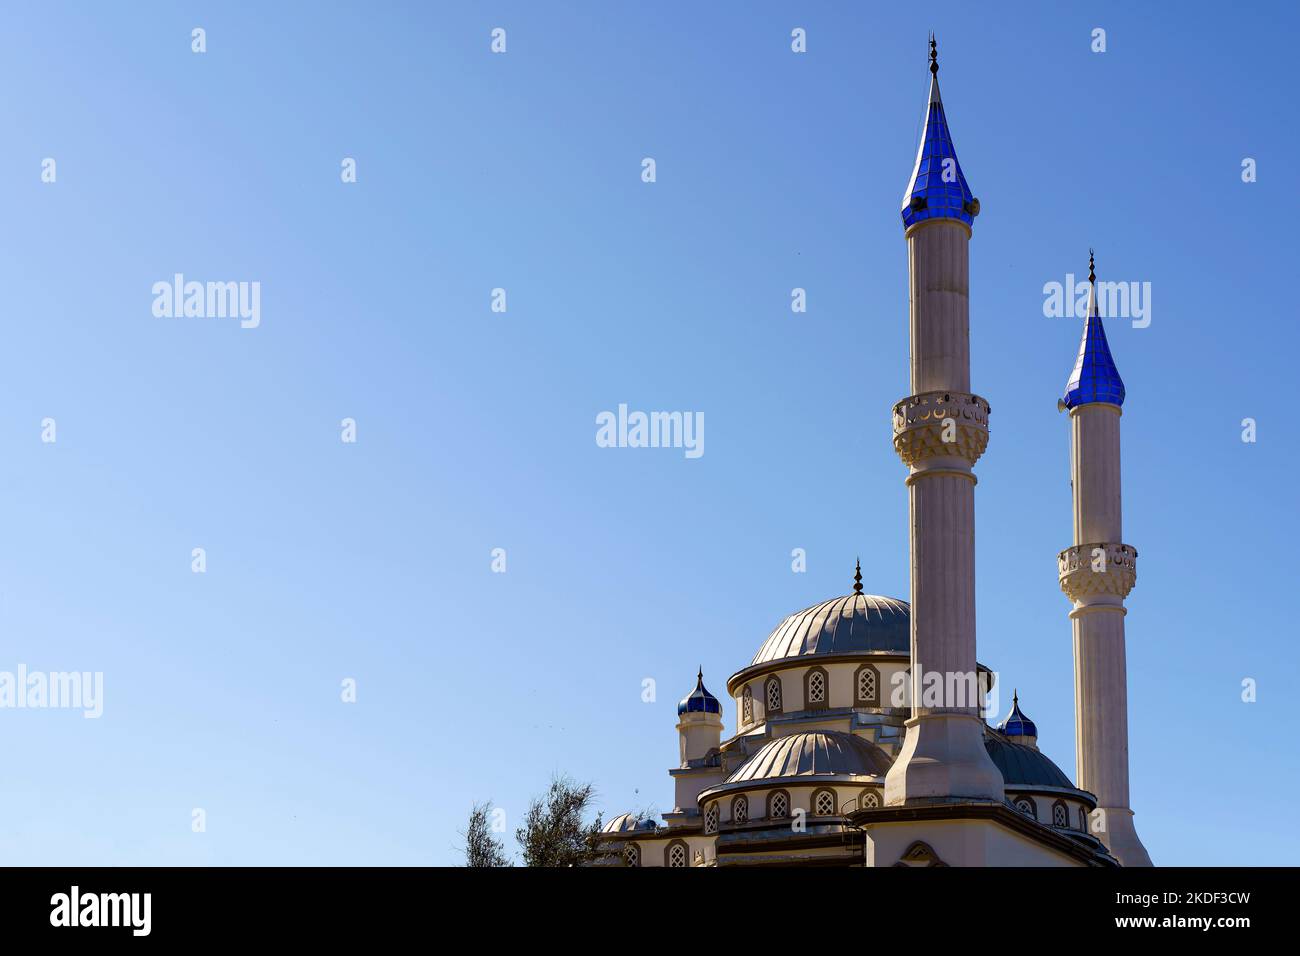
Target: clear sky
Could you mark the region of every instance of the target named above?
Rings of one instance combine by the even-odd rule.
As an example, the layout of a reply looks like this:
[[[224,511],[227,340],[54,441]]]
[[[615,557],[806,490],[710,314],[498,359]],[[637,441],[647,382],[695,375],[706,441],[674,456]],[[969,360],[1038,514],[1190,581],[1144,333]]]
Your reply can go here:
[[[944,101],[963,169],[982,206],[971,246],[972,387],[993,404],[991,448],[977,466],[978,650],[1039,726],[1041,747],[1074,776],[1071,635],[1054,556],[1072,541],[1067,419],[1054,408],[1076,357],[1080,321],[1044,316],[1044,284],[1086,274],[1090,244],[1103,279],[1151,283],[1151,324],[1107,323],[1128,394],[1123,421],[1126,538],[1142,555],[1127,620],[1133,808],[1149,853],[1161,864],[1293,863],[1297,857],[1295,548],[1296,157],[1293,5],[1181,5],[1177,17],[1132,5],[755,3],[196,4],[27,4],[8,11],[0,39],[3,337],[0,366],[0,670],[103,672],[103,716],[53,709],[0,709],[0,861],[33,864],[450,864],[471,803],[493,799],[514,824],[555,771],[595,782],[603,811],[671,807],[675,708],[700,666],[717,695],[785,614],[850,590],[855,555],[869,592],[907,598],[906,488],[890,439],[890,407],[908,393],[906,249],[897,208],[913,164],[925,101],[927,30],[938,33]],[[703,412],[706,453],[597,447],[595,417],[618,407]],[[261,283],[260,321],[154,317],[152,286],[173,277]],[[808,312],[791,313],[792,288],[807,289]],[[793,28],[807,29],[807,54],[790,52]],[[489,52],[494,27],[506,29],[507,53]],[[191,572],[193,548],[206,548],[207,573]],[[792,549],[806,549],[807,573],[791,572]],[[356,159],[357,183],[340,181],[344,157]],[[207,53],[192,53],[192,28],[205,28]],[[507,312],[490,310],[492,289],[506,289]],[[1093,28],[1106,29],[1107,52],[1091,52]],[[1257,702],[1242,703],[1243,679],[1258,681]],[[506,573],[492,573],[492,549],[506,549]],[[342,419],[357,421],[357,442],[341,441]],[[1244,158],[1256,159],[1258,182],[1242,182]]]

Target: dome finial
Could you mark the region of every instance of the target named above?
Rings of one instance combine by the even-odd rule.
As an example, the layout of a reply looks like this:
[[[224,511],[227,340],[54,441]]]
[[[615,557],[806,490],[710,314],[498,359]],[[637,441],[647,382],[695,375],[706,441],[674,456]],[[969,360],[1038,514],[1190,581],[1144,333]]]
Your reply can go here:
[[[937,45],[934,34],[931,31],[930,36],[930,62],[929,69],[932,75],[937,76],[938,69],[937,60]]]
[[[855,580],[854,589],[854,593],[857,595],[861,595],[863,591],[861,582],[862,580],[860,565],[860,559],[855,559],[856,561],[854,580]]]

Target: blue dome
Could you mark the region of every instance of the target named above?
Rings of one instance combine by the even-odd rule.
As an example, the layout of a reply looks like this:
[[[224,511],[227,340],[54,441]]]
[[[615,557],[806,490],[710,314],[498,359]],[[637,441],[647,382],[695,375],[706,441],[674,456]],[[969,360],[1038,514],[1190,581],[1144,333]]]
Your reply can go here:
[[[1016,736],[1037,737],[1037,731],[1035,723],[1025,716],[1018,706],[1018,696],[1013,696],[1013,710],[1005,721],[998,728],[1000,732],[1008,736]]]
[[[693,691],[679,702],[677,711],[679,715],[691,712],[697,712],[721,714],[721,704],[704,686],[702,682],[702,668],[697,678],[697,684]]]
[[[914,169],[903,199],[901,214],[905,228],[930,219],[956,219],[971,227],[979,209],[979,203],[974,197],[958,162],[939,91],[936,62],[932,44],[932,77],[926,122]]]
[[[1072,409],[1077,406],[1092,403],[1107,403],[1122,407],[1126,394],[1125,387],[1113,360],[1100,314],[1092,261],[1090,257],[1090,284],[1087,317],[1075,367],[1068,381],[1062,403],[1065,408]]]

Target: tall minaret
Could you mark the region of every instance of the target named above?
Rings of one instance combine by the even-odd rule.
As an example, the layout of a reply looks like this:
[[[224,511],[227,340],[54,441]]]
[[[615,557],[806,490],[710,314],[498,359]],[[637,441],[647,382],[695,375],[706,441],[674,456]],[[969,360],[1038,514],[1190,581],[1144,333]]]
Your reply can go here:
[[[1124,866],[1151,866],[1150,858],[1136,833],[1129,801],[1127,706],[1124,600],[1135,584],[1137,551],[1123,542],[1120,461],[1120,425],[1125,389],[1111,355],[1099,311],[1094,262],[1090,251],[1089,294],[1087,317],[1077,361],[1058,408],[1070,411],[1072,444],[1071,469],[1075,544],[1058,555],[1059,585],[1074,604],[1072,611],[1075,678],[1077,786],[1094,794],[1099,802],[1090,827]]]
[[[901,753],[885,778],[885,805],[960,799],[1005,800],[1003,778],[986,751],[977,684],[974,579],[974,464],[988,444],[988,402],[970,392],[968,270],[968,245],[979,209],[958,163],[939,92],[936,44],[931,36],[929,69],[932,75],[926,125],[902,209],[910,271],[911,395],[894,406],[894,447],[908,468],[911,571],[911,669],[912,711]]]

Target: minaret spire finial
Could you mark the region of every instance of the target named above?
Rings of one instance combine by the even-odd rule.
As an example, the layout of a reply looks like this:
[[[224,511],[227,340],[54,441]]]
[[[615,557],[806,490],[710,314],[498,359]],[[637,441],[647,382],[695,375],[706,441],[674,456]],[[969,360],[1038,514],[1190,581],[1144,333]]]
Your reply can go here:
[[[929,69],[932,75],[937,75],[938,70],[937,59],[937,45],[934,34],[930,33],[930,62]]]
[[[861,595],[863,591],[861,582],[862,580],[860,565],[860,559],[857,559],[856,562],[854,580],[855,580],[854,589],[854,595]]]
[[[1090,250],[1089,279],[1090,283],[1095,283],[1096,276],[1095,275],[1095,264],[1094,251],[1091,247]]]

